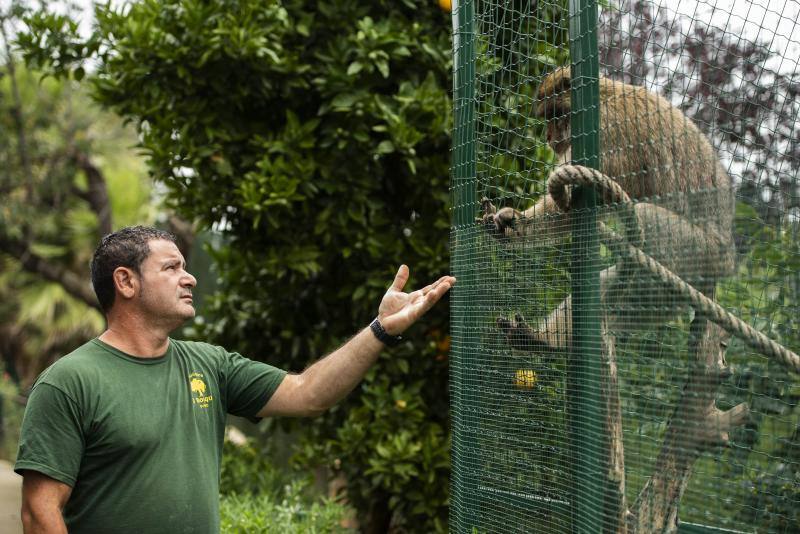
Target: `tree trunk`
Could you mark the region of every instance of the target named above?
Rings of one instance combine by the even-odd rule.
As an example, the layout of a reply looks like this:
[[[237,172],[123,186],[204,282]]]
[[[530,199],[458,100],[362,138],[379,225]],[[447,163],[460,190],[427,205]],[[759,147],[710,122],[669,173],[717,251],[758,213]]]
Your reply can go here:
[[[70,295],[82,301],[89,306],[100,310],[100,306],[88,280],[79,276],[73,272],[60,265],[49,262],[32,252],[24,242],[7,237],[0,234],[0,250],[16,258],[22,265],[25,270],[41,276],[47,280],[61,284]]]
[[[88,188],[81,196],[88,202],[98,218],[98,227],[99,237],[102,237],[112,232],[113,228],[111,205],[109,198],[105,177],[99,168],[93,164],[88,155],[82,152],[77,151],[72,155],[75,163],[84,173],[87,179]]]
[[[361,524],[361,532],[364,534],[385,534],[390,531],[391,519],[391,512],[388,505],[389,496],[384,491],[379,491],[373,496],[370,509],[368,515]]]
[[[603,330],[601,389],[605,411],[605,434],[607,438],[606,449],[607,456],[605,470],[606,476],[604,496],[604,514],[603,531],[610,534],[615,533],[625,534],[626,528],[627,505],[625,494],[625,475],[622,419],[614,336],[609,334],[604,321]]]
[[[186,221],[174,214],[170,214],[167,221],[169,229],[176,237],[177,241],[177,245],[186,262],[188,262],[191,254],[195,238],[195,230],[194,225]]]
[[[691,326],[689,352],[695,363],[689,370],[680,400],[669,423],[661,450],[656,462],[653,474],[640,493],[629,516],[628,531],[634,533],[677,532],[679,505],[690,478],[694,463],[702,453],[729,441],[729,431],[747,420],[749,410],[745,403],[726,411],[721,411],[714,405],[719,384],[730,375],[724,356],[728,334],[718,326],[708,321],[701,314],[696,314]]]

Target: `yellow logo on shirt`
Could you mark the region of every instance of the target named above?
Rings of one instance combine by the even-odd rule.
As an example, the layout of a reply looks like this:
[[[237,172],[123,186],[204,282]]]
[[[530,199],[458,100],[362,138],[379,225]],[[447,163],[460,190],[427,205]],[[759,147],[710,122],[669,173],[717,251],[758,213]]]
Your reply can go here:
[[[210,403],[213,401],[213,395],[207,393],[207,387],[202,373],[194,372],[189,374],[189,381],[193,404],[197,405],[202,408],[208,408]]]

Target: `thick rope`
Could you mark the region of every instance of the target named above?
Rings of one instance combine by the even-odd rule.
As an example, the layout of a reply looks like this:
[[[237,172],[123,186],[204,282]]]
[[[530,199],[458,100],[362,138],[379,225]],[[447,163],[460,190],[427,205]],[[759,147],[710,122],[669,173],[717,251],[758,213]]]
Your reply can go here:
[[[642,244],[644,240],[643,230],[639,227],[636,215],[633,211],[634,204],[619,183],[595,169],[574,165],[561,165],[553,170],[548,178],[547,184],[548,192],[560,210],[565,213],[571,210],[571,185],[581,185],[595,189],[601,196],[602,204],[618,204],[626,209],[629,213],[624,218],[627,238],[635,244]]]
[[[616,203],[630,203],[631,199],[621,186],[615,181],[595,169],[574,165],[561,165],[552,171],[547,181],[548,192],[562,212],[568,212],[571,208],[571,201],[570,186],[581,185],[596,189],[602,196],[603,204]]]
[[[614,251],[647,271],[687,300],[708,319],[741,339],[752,348],[764,354],[778,359],[796,373],[800,373],[800,356],[769,338],[729,312],[686,282],[648,255],[602,223],[598,223],[598,228],[601,240]],[[561,211],[569,211],[570,196],[567,185],[583,185],[596,188],[603,193],[605,201],[630,203],[630,199],[618,183],[596,170],[578,166],[564,165],[555,169],[548,180],[548,191]]]

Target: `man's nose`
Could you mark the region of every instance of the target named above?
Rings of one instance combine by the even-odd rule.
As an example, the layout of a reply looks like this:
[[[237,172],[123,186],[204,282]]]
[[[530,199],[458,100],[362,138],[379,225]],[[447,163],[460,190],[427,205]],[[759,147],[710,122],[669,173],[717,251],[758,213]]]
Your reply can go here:
[[[195,277],[191,274],[187,272],[186,272],[184,277],[182,281],[182,286],[192,288],[196,286],[197,285],[197,281]]]

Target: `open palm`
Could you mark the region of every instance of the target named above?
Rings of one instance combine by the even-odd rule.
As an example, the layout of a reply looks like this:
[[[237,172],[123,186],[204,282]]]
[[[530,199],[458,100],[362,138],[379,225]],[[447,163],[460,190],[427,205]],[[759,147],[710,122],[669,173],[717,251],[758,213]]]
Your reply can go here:
[[[378,318],[386,332],[392,335],[399,335],[430,309],[455,283],[456,279],[451,276],[444,276],[435,282],[421,289],[408,293],[402,291],[409,277],[409,268],[405,265],[401,265],[392,284],[384,296],[379,307]]]

